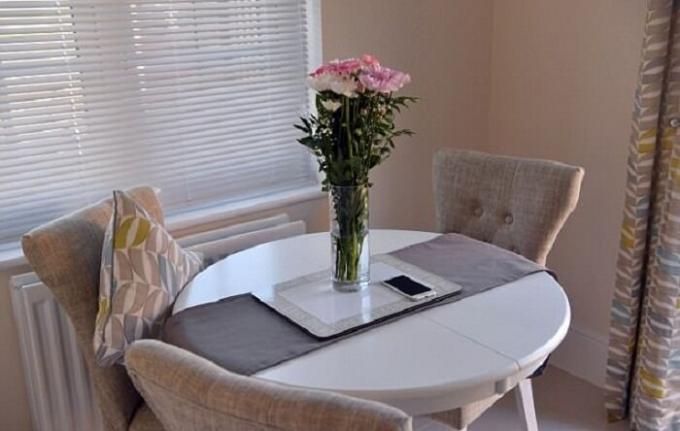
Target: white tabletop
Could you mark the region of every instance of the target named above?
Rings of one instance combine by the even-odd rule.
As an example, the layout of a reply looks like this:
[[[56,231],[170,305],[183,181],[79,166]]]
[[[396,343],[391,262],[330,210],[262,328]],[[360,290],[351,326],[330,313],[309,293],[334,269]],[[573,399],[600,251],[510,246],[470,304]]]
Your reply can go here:
[[[537,273],[497,288],[448,304],[436,307],[362,333],[258,373],[258,377],[296,386],[328,390],[391,404],[413,415],[431,413],[461,406],[507,390],[532,373],[559,344],[566,334],[570,319],[568,300],[559,284],[547,273]],[[327,268],[330,261],[330,245],[327,233],[298,236],[261,245],[233,255],[205,270],[178,297],[173,312],[241,293],[246,293]],[[372,230],[370,234],[371,254],[384,253],[433,238],[439,234],[421,232],[393,230]]]

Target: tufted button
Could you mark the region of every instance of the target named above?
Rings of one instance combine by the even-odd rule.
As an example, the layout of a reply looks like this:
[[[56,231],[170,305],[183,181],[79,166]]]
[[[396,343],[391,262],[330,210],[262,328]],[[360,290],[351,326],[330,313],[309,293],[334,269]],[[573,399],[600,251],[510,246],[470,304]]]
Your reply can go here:
[[[479,217],[480,216],[483,214],[483,211],[481,207],[476,207],[473,211],[473,213],[474,215]]]
[[[508,213],[505,217],[504,220],[506,224],[512,224],[514,220],[512,215]]]

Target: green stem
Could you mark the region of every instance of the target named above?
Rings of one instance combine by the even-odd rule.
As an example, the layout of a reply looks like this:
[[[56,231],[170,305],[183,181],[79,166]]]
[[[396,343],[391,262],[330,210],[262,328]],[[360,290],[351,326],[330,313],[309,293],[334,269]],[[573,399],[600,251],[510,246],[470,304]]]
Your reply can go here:
[[[353,158],[353,143],[351,127],[350,114],[350,98],[345,96],[343,99],[344,120],[346,132],[346,136],[348,151],[349,159]]]
[[[354,283],[359,282],[361,267],[361,258],[367,233],[366,226],[368,211],[368,189],[365,185],[358,187],[340,187],[332,189],[331,194],[335,220],[336,224],[332,232],[335,251],[334,280],[344,283]]]

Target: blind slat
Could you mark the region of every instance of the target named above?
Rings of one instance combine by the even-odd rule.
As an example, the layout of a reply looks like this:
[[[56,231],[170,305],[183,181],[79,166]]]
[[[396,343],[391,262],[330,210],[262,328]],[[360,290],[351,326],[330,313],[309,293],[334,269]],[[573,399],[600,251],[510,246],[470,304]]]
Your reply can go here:
[[[0,200],[0,249],[16,242],[28,229],[109,194],[113,188],[124,188],[141,183],[161,187],[163,204],[169,213],[308,186],[317,180],[308,152],[296,143],[298,132],[291,126],[309,107],[305,82],[311,45],[306,0],[197,0],[193,1],[123,0],[0,0]]]
[[[92,139],[106,133],[121,133],[113,120],[118,119],[122,122],[127,122],[130,128],[142,127],[146,130],[153,131],[151,120],[162,121],[162,129],[169,130],[165,125],[165,121],[175,121],[175,128],[179,129],[183,124],[176,119],[189,117],[196,124],[212,124],[215,119],[195,114],[195,112],[188,113],[181,107],[176,106],[180,100],[174,99],[165,105],[166,109],[158,108],[155,113],[139,111],[139,114],[150,119],[145,122],[134,113],[138,111],[121,111],[109,110],[107,115],[89,119],[84,115],[72,120],[64,120],[29,126],[18,125],[4,133],[6,143],[15,143],[26,140],[26,134],[39,133],[46,129],[58,130],[69,127],[78,128],[78,133],[85,135]],[[259,98],[257,102],[232,105],[228,99],[224,98],[209,100],[203,98],[197,103],[203,103],[202,109],[208,109],[230,105],[219,119],[223,119],[228,116],[241,117],[249,117],[263,111],[268,112],[281,106],[288,111],[292,107],[302,103],[291,103],[304,101],[297,95],[276,98],[270,97]],[[269,109],[258,109],[265,101],[271,105]],[[161,106],[161,102],[156,105]]]
[[[287,138],[289,142],[294,142],[295,131],[281,131],[281,125],[275,123],[268,127],[263,127],[264,131],[271,130],[272,134],[266,142],[262,143],[259,136],[251,134],[242,134],[238,136],[231,137],[229,142],[224,142],[224,138],[219,134],[224,132],[223,128],[197,138],[197,148],[192,148],[192,157],[199,157],[200,152],[209,149],[211,154],[219,155],[222,150],[230,149],[229,158],[236,157],[241,146],[246,146],[250,148],[258,148],[261,144],[264,149],[272,150],[272,140],[281,137]],[[32,174],[25,171],[25,164],[21,161],[32,162],[31,166],[37,169],[41,169],[43,175],[47,174],[51,167],[55,166],[59,160],[69,161],[69,154],[40,153],[35,155],[30,159],[18,157],[17,162],[3,162],[0,166],[8,174],[12,174],[14,178],[13,183],[24,177],[33,178]],[[99,161],[104,157],[108,157],[107,162],[113,162],[117,160],[126,158],[125,154],[121,155],[114,150],[103,146],[85,151],[81,149],[76,150],[82,153],[79,157],[79,163],[86,163],[90,161]],[[170,144],[177,144],[177,148],[170,148],[172,145],[167,145],[163,155],[154,158],[153,165],[162,162],[171,162],[181,156],[185,151],[181,135],[178,140]],[[161,140],[155,144],[161,146]]]
[[[128,174],[135,175],[134,170],[126,167],[122,168],[115,166],[100,165],[99,181],[106,181],[106,178],[116,180],[122,174]],[[225,164],[228,172],[223,175],[254,175],[257,173],[249,172],[242,172],[242,170],[249,167],[247,157],[232,159],[229,164]],[[74,171],[64,168],[60,171],[54,170],[45,176],[51,178],[60,178],[59,184],[68,183],[69,177],[73,180],[75,184],[81,184],[81,177],[77,174],[70,176],[68,175]],[[290,161],[298,160],[294,157],[288,157],[284,154],[287,151],[281,151],[271,153],[278,156],[275,160],[257,160],[249,166],[262,166],[263,170],[268,164],[276,165]],[[202,170],[213,175],[222,175],[221,173],[224,169],[224,165],[214,166],[205,166],[196,162],[195,166],[199,166]],[[41,183],[30,180],[16,182],[19,184],[27,187],[31,187],[33,192],[36,193],[41,191]],[[169,178],[175,178],[172,172],[163,171],[152,175],[156,179],[165,180],[166,183]],[[21,195],[15,192],[9,191],[7,197],[7,203],[10,203],[12,197],[21,197]],[[187,176],[178,181],[185,181],[195,177]],[[51,189],[53,185],[42,185],[43,189]],[[202,175],[198,177],[205,179]],[[20,199],[22,202],[26,199]]]

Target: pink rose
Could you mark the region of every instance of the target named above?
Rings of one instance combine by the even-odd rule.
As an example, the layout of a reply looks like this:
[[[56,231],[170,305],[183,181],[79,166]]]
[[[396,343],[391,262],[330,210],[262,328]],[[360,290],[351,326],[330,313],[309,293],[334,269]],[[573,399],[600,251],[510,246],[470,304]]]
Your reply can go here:
[[[320,67],[311,73],[312,78],[313,77],[325,74],[346,75],[351,74],[356,72],[360,69],[362,65],[360,61],[354,58],[350,58],[342,61],[337,59],[332,61],[327,64]]]
[[[311,74],[310,72],[310,77],[315,77],[319,76],[327,72],[328,67],[327,65],[323,65],[315,69]]]
[[[349,74],[357,72],[361,67],[360,61],[354,58],[349,58],[351,59],[344,60],[337,63],[337,72],[341,74]]]
[[[359,80],[363,87],[368,90],[383,93],[389,93],[397,91],[410,82],[410,76],[405,73],[385,67],[377,66],[363,71],[359,76]]]
[[[331,91],[337,94],[349,97],[355,97],[366,90],[382,93],[389,93],[397,91],[410,81],[410,76],[405,73],[382,66],[376,57],[365,53],[360,59],[352,58],[341,60],[334,60],[320,67],[311,73],[308,81],[310,86],[317,91]]]
[[[370,68],[374,67],[376,68],[380,67],[380,64],[378,60],[375,56],[369,54],[365,54],[361,57],[360,61],[362,66]]]

